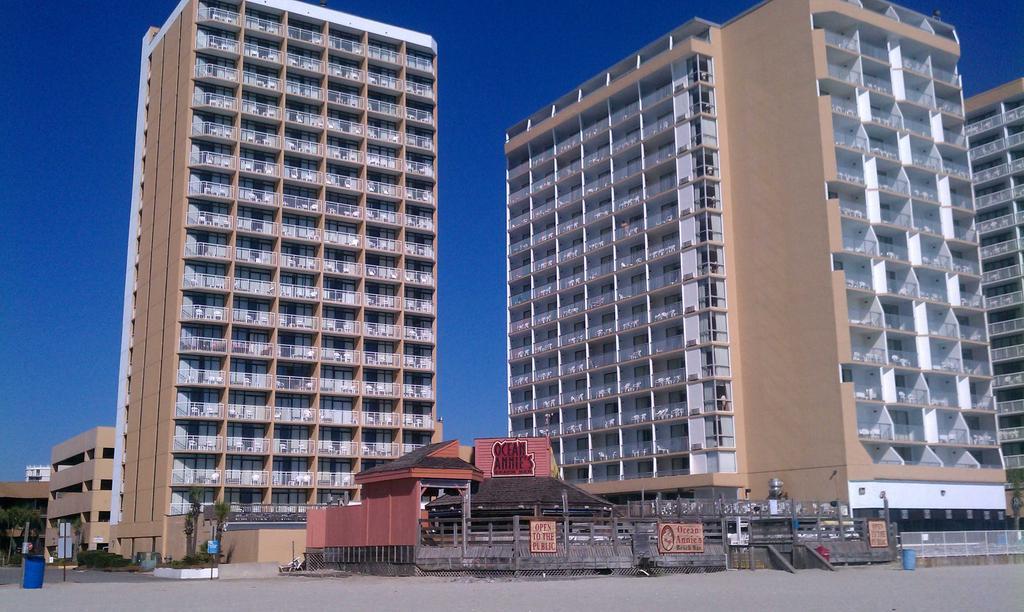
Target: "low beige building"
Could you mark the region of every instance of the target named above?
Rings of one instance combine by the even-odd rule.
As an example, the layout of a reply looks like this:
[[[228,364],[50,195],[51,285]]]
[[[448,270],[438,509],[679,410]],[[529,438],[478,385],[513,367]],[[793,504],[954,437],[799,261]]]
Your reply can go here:
[[[46,545],[51,554],[56,552],[59,523],[63,521],[72,522],[78,517],[81,521],[81,532],[75,536],[82,550],[107,549],[110,541],[109,529],[115,434],[114,427],[95,427],[54,446],[51,452],[51,478],[49,484],[49,502],[47,516]]]

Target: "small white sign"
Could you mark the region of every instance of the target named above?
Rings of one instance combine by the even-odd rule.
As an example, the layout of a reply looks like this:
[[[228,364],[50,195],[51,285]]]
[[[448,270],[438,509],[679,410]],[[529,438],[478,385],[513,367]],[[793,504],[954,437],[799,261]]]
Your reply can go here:
[[[58,538],[58,542],[56,558],[61,559],[67,559],[72,557],[71,549],[72,549],[70,538],[61,537]]]

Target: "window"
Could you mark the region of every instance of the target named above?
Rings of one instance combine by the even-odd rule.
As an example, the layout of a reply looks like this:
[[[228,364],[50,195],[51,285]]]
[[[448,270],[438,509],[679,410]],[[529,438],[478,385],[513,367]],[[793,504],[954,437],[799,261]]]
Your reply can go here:
[[[102,479],[100,485],[100,489],[108,491],[112,489],[112,479]]]
[[[107,459],[113,459],[115,455],[115,449],[111,447],[104,447],[102,450],[102,458]]]

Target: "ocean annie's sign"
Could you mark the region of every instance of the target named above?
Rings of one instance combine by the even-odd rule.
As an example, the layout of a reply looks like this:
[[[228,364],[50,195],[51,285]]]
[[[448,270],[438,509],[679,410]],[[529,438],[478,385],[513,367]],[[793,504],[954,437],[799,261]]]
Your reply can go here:
[[[662,554],[691,553],[704,553],[703,523],[658,523],[658,551]]]
[[[497,477],[528,476],[534,476],[536,465],[534,454],[528,450],[527,440],[515,439],[513,440],[498,440],[493,443],[491,450],[493,459],[492,476]]]

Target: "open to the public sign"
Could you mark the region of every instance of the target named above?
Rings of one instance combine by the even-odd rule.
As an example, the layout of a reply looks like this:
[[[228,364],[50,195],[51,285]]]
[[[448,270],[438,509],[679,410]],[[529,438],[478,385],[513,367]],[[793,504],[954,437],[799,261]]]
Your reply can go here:
[[[869,520],[867,523],[868,531],[869,547],[874,548],[888,548],[888,537],[886,520]]]
[[[492,446],[493,465],[492,472],[493,477],[535,476],[535,465],[534,453],[528,452],[527,440],[496,440]]]
[[[534,520],[530,522],[530,553],[557,553],[557,547],[556,522],[545,520]]]
[[[658,523],[658,549],[660,554],[693,553],[704,553],[703,523]]]

